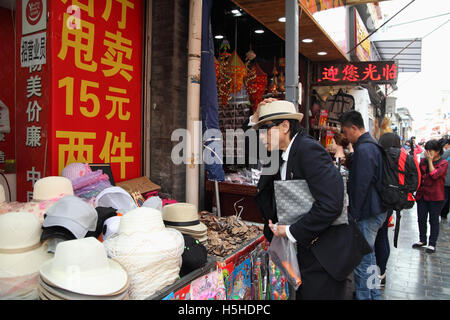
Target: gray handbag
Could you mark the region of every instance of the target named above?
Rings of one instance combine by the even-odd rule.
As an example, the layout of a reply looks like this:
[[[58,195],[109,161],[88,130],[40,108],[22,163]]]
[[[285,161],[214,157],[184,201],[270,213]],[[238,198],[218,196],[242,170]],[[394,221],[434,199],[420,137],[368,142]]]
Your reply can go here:
[[[306,181],[307,180],[278,180],[274,181],[274,186],[278,223],[282,225],[290,225],[299,220],[299,218],[310,211],[315,200],[312,195]],[[331,224],[334,225],[348,224],[347,205],[348,207],[348,196],[346,190],[344,190],[344,203],[342,212],[338,218]],[[344,186],[346,186],[345,179],[344,180]]]

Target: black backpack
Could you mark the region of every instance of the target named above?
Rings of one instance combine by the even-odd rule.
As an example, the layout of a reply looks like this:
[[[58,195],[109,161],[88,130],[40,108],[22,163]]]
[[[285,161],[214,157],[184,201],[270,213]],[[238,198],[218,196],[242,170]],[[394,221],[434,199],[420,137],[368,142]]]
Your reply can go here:
[[[400,211],[404,209],[409,209],[413,207],[415,202],[414,194],[420,186],[421,176],[419,165],[413,156],[407,153],[406,149],[392,147],[386,150],[380,145],[372,142],[378,146],[382,154],[383,163],[382,176],[382,189],[378,190],[385,210],[393,209],[396,213],[396,218],[394,240],[394,246],[397,247],[397,243],[401,216]]]

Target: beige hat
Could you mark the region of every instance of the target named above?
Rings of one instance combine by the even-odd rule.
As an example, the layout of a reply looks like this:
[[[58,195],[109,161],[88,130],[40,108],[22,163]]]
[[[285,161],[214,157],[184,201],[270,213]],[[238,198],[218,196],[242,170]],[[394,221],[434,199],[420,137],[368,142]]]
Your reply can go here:
[[[72,182],[68,179],[64,177],[58,176],[49,176],[51,177],[46,177],[38,180],[34,185],[33,192],[33,200],[40,201],[49,200],[61,196],[62,194],[67,195],[74,195],[73,187],[72,186]]]
[[[198,212],[196,206],[192,204],[186,203],[173,203],[175,204],[164,205],[162,217],[163,215],[164,224],[168,227],[174,228],[176,229],[181,228],[185,231],[189,230],[193,233],[198,233],[202,234],[206,232],[208,227],[199,221]]]
[[[5,190],[3,186],[3,185],[0,184],[0,204],[4,203],[5,201],[6,203],[6,199]]]
[[[37,273],[42,263],[50,259],[52,254],[47,253],[47,246],[40,243],[40,238],[42,231],[40,222],[36,216],[27,212],[11,212],[0,215],[0,278],[16,277],[30,274]]]
[[[272,102],[262,105],[258,107],[259,111],[259,118],[257,123],[253,125],[253,129],[258,129],[261,124],[269,120],[294,119],[300,121],[304,118],[302,113],[298,113],[293,103],[289,101],[281,100],[277,100]]]
[[[50,283],[57,287],[73,292],[86,295],[96,295],[101,296],[114,294],[128,284],[128,275],[124,268],[117,262],[108,258],[103,244],[93,237],[65,241],[59,243],[56,248],[54,258],[43,264],[40,269],[40,275],[46,283]]]

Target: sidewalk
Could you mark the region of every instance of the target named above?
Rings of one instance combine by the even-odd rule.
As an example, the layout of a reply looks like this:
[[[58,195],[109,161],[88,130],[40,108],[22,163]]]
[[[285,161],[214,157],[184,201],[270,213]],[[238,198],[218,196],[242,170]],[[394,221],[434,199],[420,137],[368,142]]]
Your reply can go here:
[[[415,206],[411,209],[402,211],[401,224],[397,249],[393,245],[394,226],[388,231],[391,248],[390,256],[388,261],[386,275],[387,273],[386,286],[381,288],[383,299],[388,300],[450,300],[450,225],[448,221],[440,222],[440,231],[435,253],[431,254],[425,253],[425,248],[415,249],[411,248],[412,244],[419,240],[419,236],[417,220],[417,211]],[[430,231],[428,224],[428,235]]]

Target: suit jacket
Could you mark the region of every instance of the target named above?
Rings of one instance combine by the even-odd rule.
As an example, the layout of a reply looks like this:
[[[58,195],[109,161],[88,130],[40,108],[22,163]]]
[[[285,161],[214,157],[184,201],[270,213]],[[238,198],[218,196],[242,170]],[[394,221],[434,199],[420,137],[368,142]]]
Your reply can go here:
[[[344,185],[342,177],[333,163],[330,155],[317,141],[310,136],[299,133],[292,143],[287,164],[286,179],[305,179],[315,200],[310,211],[290,227],[291,234],[297,241],[297,245],[310,250],[325,270],[334,278],[339,281],[343,281],[353,270],[355,266],[359,264],[359,256],[353,242],[355,236],[353,220],[349,225],[331,226],[332,222],[339,216],[343,208]],[[274,196],[274,180],[280,179],[279,173],[271,176],[262,175],[258,184],[258,191],[254,198],[265,220],[264,233],[268,241],[272,240],[273,234],[268,226],[268,220],[271,219],[274,223],[277,222],[276,207]]]

